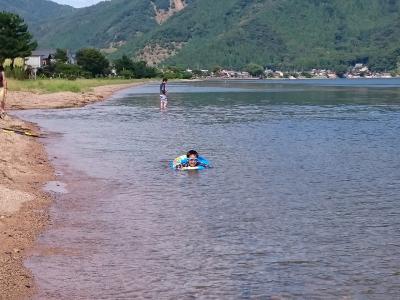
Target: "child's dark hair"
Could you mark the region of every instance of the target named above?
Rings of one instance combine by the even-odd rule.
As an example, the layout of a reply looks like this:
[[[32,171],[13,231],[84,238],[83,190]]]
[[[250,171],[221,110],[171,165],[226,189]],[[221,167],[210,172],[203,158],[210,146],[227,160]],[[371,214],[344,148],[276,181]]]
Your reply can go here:
[[[3,72],[4,70],[4,68],[2,64],[0,62],[0,72]]]
[[[195,155],[197,159],[198,155],[197,151],[193,150],[189,150],[191,151],[188,151],[186,155],[188,159],[190,155]]]
[[[168,78],[162,78],[164,79],[161,81],[166,82],[168,81]]]

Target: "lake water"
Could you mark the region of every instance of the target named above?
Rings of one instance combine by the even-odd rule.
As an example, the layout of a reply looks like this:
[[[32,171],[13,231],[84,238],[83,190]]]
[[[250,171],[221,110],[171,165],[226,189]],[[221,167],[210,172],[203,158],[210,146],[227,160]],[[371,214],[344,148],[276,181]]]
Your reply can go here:
[[[25,262],[35,275],[39,289],[37,299],[383,299],[398,299],[400,286],[400,80],[230,81],[170,83],[169,108],[165,111],[159,111],[158,83],[120,92],[108,101],[79,109],[19,112],[20,116],[36,122],[46,130],[53,132],[45,141],[50,156],[56,167],[60,189],[55,191],[56,200],[51,210],[52,224],[40,238],[33,255]],[[193,148],[212,162],[213,169],[190,172],[170,170],[169,161]]]

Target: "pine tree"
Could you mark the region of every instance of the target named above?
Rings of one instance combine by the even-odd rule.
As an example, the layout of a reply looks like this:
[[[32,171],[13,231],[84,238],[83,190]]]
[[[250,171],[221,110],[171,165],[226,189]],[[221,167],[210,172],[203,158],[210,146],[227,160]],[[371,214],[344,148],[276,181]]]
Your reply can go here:
[[[7,58],[13,59],[17,57],[26,57],[30,55],[33,50],[37,48],[37,43],[32,39],[32,35],[28,32],[28,26],[24,22],[22,18],[15,14],[6,12],[0,12],[0,62]]]

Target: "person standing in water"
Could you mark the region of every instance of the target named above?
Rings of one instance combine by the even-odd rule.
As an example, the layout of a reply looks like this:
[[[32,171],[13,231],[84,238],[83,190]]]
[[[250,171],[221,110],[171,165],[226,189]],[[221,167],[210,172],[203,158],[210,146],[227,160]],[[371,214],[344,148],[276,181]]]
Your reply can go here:
[[[165,78],[162,81],[161,85],[160,83],[160,107],[161,109],[165,109],[167,106],[168,101],[167,94],[167,87],[166,85],[168,80],[169,79]]]
[[[0,118],[3,118],[5,115],[5,102],[7,90],[7,83],[3,66],[0,63]]]

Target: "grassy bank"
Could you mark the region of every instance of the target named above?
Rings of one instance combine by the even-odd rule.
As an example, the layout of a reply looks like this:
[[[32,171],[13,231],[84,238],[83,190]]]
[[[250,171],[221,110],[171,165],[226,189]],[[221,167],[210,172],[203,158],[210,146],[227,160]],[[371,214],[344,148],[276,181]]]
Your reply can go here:
[[[10,91],[22,91],[44,93],[65,92],[63,91],[78,92],[85,92],[89,90],[94,87],[107,85],[120,84],[125,84],[137,82],[143,82],[147,80],[147,79],[81,79],[74,80],[58,79],[47,79],[27,80],[21,81],[12,79],[8,79],[8,87]]]

